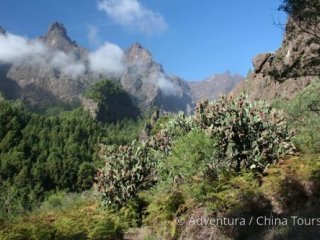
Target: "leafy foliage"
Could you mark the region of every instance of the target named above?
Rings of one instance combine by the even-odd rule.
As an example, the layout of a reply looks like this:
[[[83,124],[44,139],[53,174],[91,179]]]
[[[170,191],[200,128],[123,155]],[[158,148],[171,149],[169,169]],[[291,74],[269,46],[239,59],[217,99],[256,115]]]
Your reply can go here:
[[[87,239],[104,240],[123,239],[124,230],[128,227],[123,222],[121,215],[110,211],[101,211],[91,193],[87,192],[80,194],[69,194],[60,192],[48,197],[37,211],[28,214],[20,218],[15,219],[15,221],[5,223],[0,229],[0,239],[19,239],[42,240],[50,240],[59,239],[76,240]]]
[[[159,179],[170,184],[175,183],[190,183],[215,180],[221,172],[235,170],[239,172],[242,168],[263,171],[269,163],[273,162],[281,156],[292,152],[293,146],[290,140],[291,136],[287,130],[286,124],[283,120],[281,113],[268,106],[263,102],[251,103],[244,95],[238,98],[230,99],[223,97],[217,101],[210,103],[206,101],[199,102],[194,116],[188,117],[181,113],[166,120],[164,125],[146,142],[142,146],[134,143],[128,146],[121,146],[117,148],[113,146],[105,146],[106,166],[97,173],[97,186],[101,194],[103,203],[108,206],[112,205],[123,206],[127,201],[136,197],[139,191],[149,188]]]
[[[116,82],[109,80],[102,80],[95,85],[90,89],[86,92],[86,97],[92,99],[97,102],[99,107],[99,111],[97,117],[98,120],[104,122],[114,122],[128,118],[136,118],[139,114],[139,110],[133,104],[127,92],[123,90],[120,84]]]
[[[274,105],[277,108],[285,109],[285,115],[286,119],[289,124],[289,128],[295,132],[295,136],[293,138],[294,143],[301,151],[309,153],[320,153],[320,137],[319,133],[320,129],[320,97],[319,93],[320,89],[320,80],[316,80],[302,92],[295,97],[289,101],[283,101],[285,100],[275,102]]]
[[[130,144],[135,140],[139,138],[139,135],[145,124],[147,118],[148,120],[150,115],[146,115],[141,117],[137,119],[125,119],[122,121],[118,121],[112,124],[107,124],[106,127],[107,135],[103,136],[102,141],[104,144],[109,145],[126,145]]]
[[[134,198],[140,190],[144,190],[153,185],[156,181],[156,162],[152,154],[145,145],[139,145],[134,142],[129,146],[121,146],[117,147],[113,146],[107,146],[104,153],[106,159],[105,166],[98,172],[96,177],[97,183],[97,188],[101,195],[104,205],[109,206],[109,205],[122,206],[129,200]]]
[[[163,161],[159,163],[163,180],[164,179],[173,180],[180,182],[183,181],[187,182],[198,181],[202,181],[207,178],[212,174],[212,164],[215,157],[216,151],[216,141],[208,136],[202,131],[196,129],[191,131],[183,136],[177,139],[173,147],[170,155]]]
[[[77,110],[70,112],[65,112],[57,116],[46,117],[31,113],[24,109],[21,105],[4,101],[0,101],[0,187],[6,187],[6,189],[15,188],[14,192],[22,205],[26,208],[30,208],[39,200],[43,199],[46,192],[58,189],[70,191],[80,191],[91,188],[98,161],[98,157],[96,151],[98,143],[103,135],[106,135],[105,128],[99,123],[95,121],[81,110]]]
[[[177,224],[175,220],[180,214],[180,208],[185,202],[182,192],[177,189],[173,188],[167,188],[156,191],[156,193],[148,193],[147,197],[149,204],[146,210],[146,216],[143,222],[152,228],[153,232],[161,239],[176,239],[179,233],[177,228]]]
[[[270,107],[264,102],[250,102],[245,95],[234,98],[222,97],[214,102],[202,101],[198,102],[195,113],[195,120],[197,124],[209,134],[217,138],[219,148],[219,152],[221,161],[227,161],[230,167],[239,172],[243,167],[252,169],[263,170],[270,163],[277,159],[279,156],[291,153],[294,148],[290,138],[291,136],[287,129],[282,113]]]
[[[183,136],[192,130],[196,128],[196,126],[191,116],[187,116],[182,112],[180,112],[176,115],[172,115],[169,119],[165,119],[164,124],[156,127],[160,129],[158,129],[153,136],[149,139],[148,144],[151,148],[162,152],[166,156],[170,154],[173,142],[180,137]]]

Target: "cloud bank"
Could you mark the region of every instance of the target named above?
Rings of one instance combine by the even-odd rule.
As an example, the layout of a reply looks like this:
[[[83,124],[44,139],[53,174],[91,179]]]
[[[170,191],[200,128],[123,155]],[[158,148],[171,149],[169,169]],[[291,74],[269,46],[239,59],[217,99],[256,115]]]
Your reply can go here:
[[[106,75],[113,75],[118,73],[122,73],[124,71],[125,67],[123,63],[123,52],[121,48],[114,44],[106,42],[104,45],[95,51],[89,54],[89,57],[90,69],[95,72]]]
[[[177,95],[179,87],[175,84],[167,79],[163,74],[159,74],[161,75],[157,77],[156,82],[156,86],[158,86],[164,96],[173,96]]]
[[[88,72],[88,71],[110,77],[120,77],[127,67],[124,62],[124,52],[120,47],[113,43],[106,42],[94,51],[90,52],[82,59],[77,58],[73,53],[68,54],[62,51],[52,49],[39,40],[28,40],[27,38],[8,33],[6,35],[0,34],[0,64],[11,64],[15,65],[24,64],[29,64],[41,68],[51,70],[57,70],[61,73],[67,76],[75,79]],[[149,81],[160,89],[164,96],[173,96],[178,94],[180,88],[177,84],[169,79],[164,73],[155,71],[148,76],[148,81]],[[142,60],[136,59],[134,64],[137,76],[142,75],[146,72],[148,72],[148,67]]]
[[[153,11],[145,7],[137,0],[100,0],[98,3],[98,9],[106,13],[112,20],[118,24],[131,30],[136,30],[136,31],[150,35],[153,34],[159,34],[163,32],[168,28],[167,24],[164,19],[160,14]]]
[[[44,44],[41,43],[37,41],[33,42],[30,42],[26,39],[22,37],[7,33],[6,35],[0,35],[0,61],[4,63],[12,63],[20,61],[32,56],[37,55],[41,56],[41,55],[45,54],[47,50]]]
[[[37,64],[37,66],[52,69],[57,69],[63,74],[70,76],[68,77],[76,78],[88,71],[109,76],[120,76],[124,70],[125,67],[122,60],[124,54],[121,48],[114,44],[106,42],[103,46],[92,52],[88,52],[87,59],[78,59],[72,54],[68,54],[62,51],[49,49],[43,42],[37,40],[31,41],[23,37],[8,33],[6,35],[0,34],[0,63],[15,64],[25,63],[32,64]]]

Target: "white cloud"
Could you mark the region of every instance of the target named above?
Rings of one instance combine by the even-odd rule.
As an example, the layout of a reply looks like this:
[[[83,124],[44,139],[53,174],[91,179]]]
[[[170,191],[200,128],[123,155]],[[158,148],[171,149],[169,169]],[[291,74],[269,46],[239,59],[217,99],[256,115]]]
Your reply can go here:
[[[5,35],[0,35],[0,62],[9,63],[11,63],[23,60],[28,57],[30,56],[39,55],[37,56],[44,55],[46,52],[46,47],[41,43],[37,41],[31,42],[26,39],[22,37],[8,33]]]
[[[69,55],[61,51],[57,51],[53,52],[48,63],[49,68],[54,68],[58,69],[64,74],[72,77],[73,78],[79,77],[81,75],[85,73],[86,68],[83,62],[81,61],[77,61],[74,56],[69,54]]]
[[[106,42],[103,46],[93,52],[89,54],[89,58],[90,68],[93,72],[95,72],[106,75],[111,75],[120,76],[122,72],[123,72],[125,67],[123,61],[123,56],[124,54],[122,49],[118,46],[114,44]]]
[[[167,29],[167,25],[163,17],[159,14],[145,7],[140,3],[136,0],[100,0],[98,3],[98,9],[104,12],[115,22],[119,24],[132,30],[136,30],[143,33],[150,34],[157,34],[161,33]]]
[[[38,40],[36,41],[30,41],[26,38],[9,33],[5,35],[0,35],[0,63],[17,64],[24,63],[50,69],[57,69],[62,73],[72,78],[76,78],[84,74],[87,70],[109,76],[118,76],[123,72],[125,67],[123,63],[123,52],[121,48],[114,44],[106,43],[101,47],[94,51],[88,53],[88,59],[78,59],[72,54],[68,54],[62,51],[49,49],[45,44]],[[85,63],[84,60],[88,60],[89,69]]]
[[[26,38],[9,33],[5,35],[0,35],[0,62],[4,63],[15,64],[19,64],[23,62],[30,64],[37,64],[37,66],[59,69],[62,73],[68,75],[73,78],[77,77],[85,72],[85,67],[83,62],[76,60],[74,56],[67,54],[61,51],[53,51],[48,48],[45,44],[39,41],[30,41]]]
[[[99,31],[97,27],[92,25],[87,25],[88,29],[88,37],[89,43],[90,45],[95,47],[99,45],[101,42],[99,36]]]
[[[175,96],[177,94],[178,90],[178,86],[177,86],[172,82],[168,80],[165,76],[160,75],[156,80],[156,86],[158,86],[162,93],[166,96]]]

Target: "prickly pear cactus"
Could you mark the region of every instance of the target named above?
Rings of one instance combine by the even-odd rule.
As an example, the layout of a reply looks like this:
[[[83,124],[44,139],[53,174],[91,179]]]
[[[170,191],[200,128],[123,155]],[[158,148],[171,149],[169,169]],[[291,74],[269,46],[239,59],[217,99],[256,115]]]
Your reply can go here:
[[[96,187],[100,194],[104,205],[122,206],[129,200],[135,197],[138,191],[146,189],[151,186],[156,182],[156,161],[150,151],[145,145],[140,145],[134,142],[129,146],[120,146],[118,147],[110,146],[106,149],[104,154],[105,158],[105,166],[99,170],[96,176]]]
[[[241,95],[235,98],[222,96],[219,100],[212,102],[205,100],[198,102],[195,112],[194,121],[203,129],[213,136],[217,137],[219,141],[219,146],[220,158],[224,161],[229,161],[236,171],[240,171],[242,167],[261,170],[284,154],[292,153],[294,147],[290,140],[291,135],[288,131],[282,112],[276,110],[269,107],[267,103],[262,101],[250,102],[246,95]]]

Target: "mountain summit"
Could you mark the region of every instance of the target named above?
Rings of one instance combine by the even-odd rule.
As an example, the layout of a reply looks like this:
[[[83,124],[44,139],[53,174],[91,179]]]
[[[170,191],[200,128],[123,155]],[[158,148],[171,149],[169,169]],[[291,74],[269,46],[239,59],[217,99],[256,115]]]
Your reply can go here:
[[[75,41],[72,41],[68,35],[67,31],[63,24],[58,22],[54,22],[49,26],[49,30],[48,31],[44,36],[40,37],[40,40],[44,42],[48,47],[55,50],[59,50],[68,53],[76,53],[79,55],[83,54],[83,49],[82,49],[77,45]]]
[[[139,62],[147,64],[151,64],[153,60],[152,55],[149,51],[142,46],[139,42],[135,42],[126,52],[126,60],[130,65],[130,63],[135,64]]]
[[[190,112],[192,105],[192,101],[189,88],[183,79],[167,75],[161,65],[153,60],[152,54],[139,43],[135,43],[126,51],[124,60],[127,66],[127,68],[120,80],[123,87],[134,97],[134,101],[143,109],[149,106],[156,105],[167,111],[177,111],[181,110],[186,112]]]

